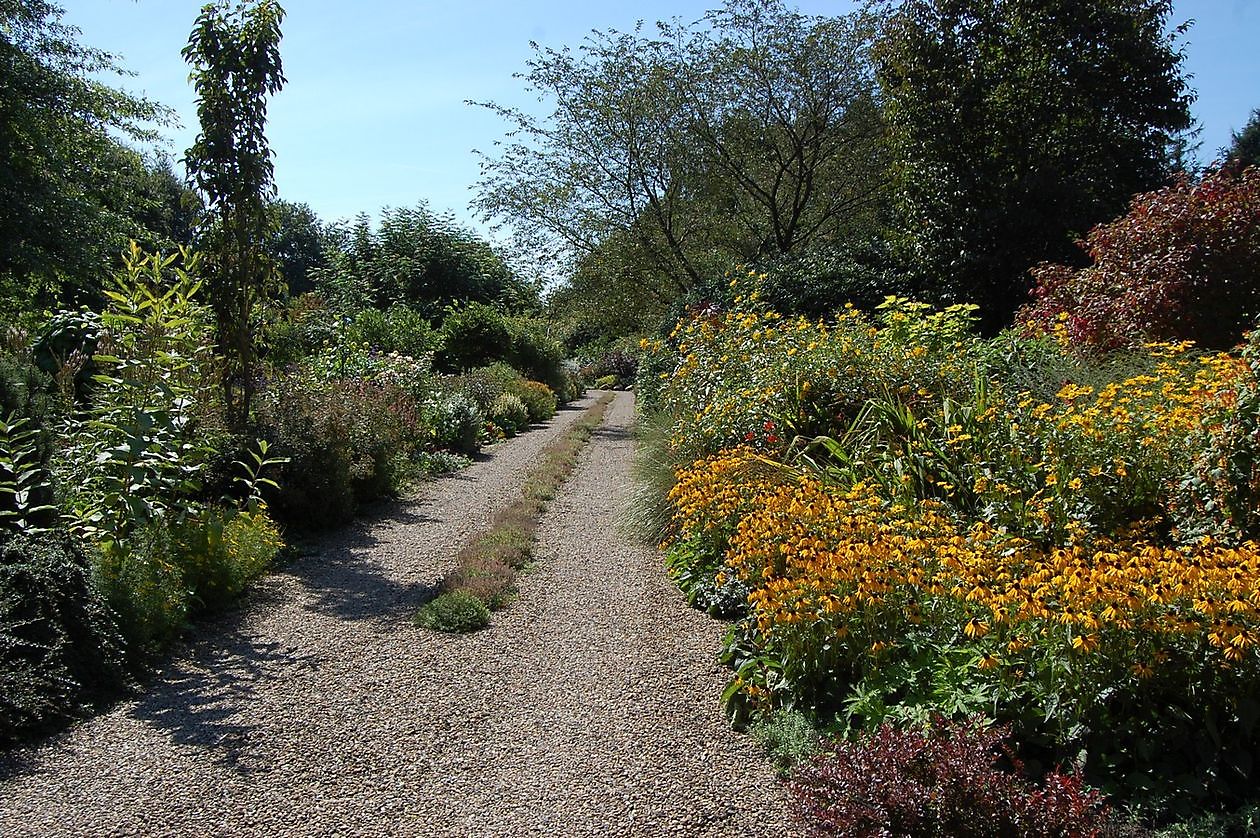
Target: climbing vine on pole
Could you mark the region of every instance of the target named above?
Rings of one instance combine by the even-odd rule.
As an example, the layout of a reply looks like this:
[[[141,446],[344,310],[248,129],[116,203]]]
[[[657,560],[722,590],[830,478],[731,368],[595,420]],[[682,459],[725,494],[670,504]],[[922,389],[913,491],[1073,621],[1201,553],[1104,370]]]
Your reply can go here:
[[[207,287],[216,322],[216,338],[225,363],[224,390],[229,421],[238,429],[247,421],[254,384],[255,349],[250,321],[254,304],[276,270],[263,245],[271,223],[266,206],[275,195],[273,157],[265,135],[267,100],[285,84],[279,50],[284,9],[274,0],[229,3],[222,0],[203,6],[182,55],[192,69],[190,77],[196,92],[200,132],[184,159],[190,177],[207,201],[202,227]]]

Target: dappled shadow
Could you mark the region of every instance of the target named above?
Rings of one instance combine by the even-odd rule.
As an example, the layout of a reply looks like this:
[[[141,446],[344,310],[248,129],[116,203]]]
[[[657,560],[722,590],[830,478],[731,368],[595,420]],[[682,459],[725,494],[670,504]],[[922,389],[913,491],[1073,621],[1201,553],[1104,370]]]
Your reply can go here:
[[[343,531],[327,539],[311,553],[288,567],[285,571],[313,596],[305,607],[343,620],[393,622],[407,617],[431,598],[440,580],[435,578],[419,583],[403,583],[389,577],[385,567],[372,556],[384,546],[378,535],[382,524],[398,524],[414,528],[440,524],[439,520],[425,513],[426,501],[398,500],[379,502]],[[418,549],[413,535],[407,545],[396,545],[394,549],[405,550]]]
[[[254,706],[259,685],[318,668],[321,659],[315,656],[299,654],[296,649],[273,641],[263,641],[235,629],[219,633],[199,644],[191,658],[175,662],[150,686],[145,695],[130,711],[131,715],[166,733],[174,743],[202,750],[216,764],[243,774],[250,773],[250,761],[241,759],[253,742],[257,728],[248,711]]]
[[[635,437],[633,427],[627,426],[616,427],[605,424],[601,424],[592,431],[592,438],[614,442],[634,441]]]
[[[359,621],[370,620],[392,622],[407,616],[430,599],[440,580],[435,579],[422,583],[402,584],[388,577],[382,567],[369,559],[365,549],[335,549],[320,554],[318,563],[312,561],[306,568],[293,568],[290,573],[314,596],[308,607],[344,620]]]

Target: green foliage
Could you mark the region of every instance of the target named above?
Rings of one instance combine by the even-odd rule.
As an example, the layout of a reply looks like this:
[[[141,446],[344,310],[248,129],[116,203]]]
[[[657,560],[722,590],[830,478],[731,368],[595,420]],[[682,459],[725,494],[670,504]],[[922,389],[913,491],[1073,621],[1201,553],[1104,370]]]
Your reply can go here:
[[[430,358],[442,347],[442,334],[432,328],[428,320],[417,311],[402,305],[395,305],[384,310],[368,308],[358,312],[346,330],[344,340],[354,344],[365,345],[373,351],[386,354],[394,353],[415,358]]]
[[[114,697],[125,684],[123,644],[112,615],[92,581],[89,562],[76,544],[67,537],[45,533],[35,537],[0,538],[0,745],[12,745],[19,739],[76,716],[88,704]]]
[[[1221,149],[1221,158],[1231,164],[1239,167],[1252,166],[1260,166],[1260,108],[1252,111],[1250,118],[1246,124],[1240,131],[1232,132],[1230,146],[1226,149]]]
[[[248,583],[263,573],[275,558],[282,544],[278,530],[264,512],[210,507],[179,518],[153,519],[130,533],[128,539],[104,541],[95,563],[96,579],[131,649],[142,654],[156,651],[175,637],[193,616],[220,610],[240,595]]]
[[[1260,833],[1260,805],[1251,804],[1229,813],[1207,813],[1157,829],[1153,834],[1155,838],[1248,838]]]
[[[297,295],[312,291],[315,283],[310,273],[326,266],[328,261],[326,234],[323,225],[309,205],[273,199],[267,206],[270,233],[265,250],[276,268],[280,281],[288,294]]]
[[[0,419],[0,532],[9,531],[35,533],[46,530],[53,522],[57,508],[48,502],[53,494],[39,443],[40,432],[25,419],[11,413],[7,418]]]
[[[1178,41],[1185,28],[1169,29],[1170,0],[1109,0],[1087,3],[1070,0],[910,0],[899,5],[886,22],[875,53],[899,187],[899,226],[913,269],[936,301],[977,303],[991,332],[1005,325],[1027,295],[1026,269],[1043,261],[1071,260],[1073,240],[1082,232],[1122,211],[1131,194],[1162,186],[1171,171],[1170,144],[1190,123],[1189,105],[1194,95],[1187,88]]]
[[[517,109],[487,104],[513,128],[500,156],[483,160],[478,206],[486,216],[512,223],[522,251],[558,255],[576,277],[567,302],[581,319],[609,324],[621,334],[646,327],[641,313],[656,310],[727,262],[788,252],[869,232],[883,198],[885,155],[880,141],[883,133],[867,51],[874,21],[865,13],[834,17],[806,17],[776,0],[730,0],[695,22],[658,22],[657,33],[595,31],[578,50],[538,48],[523,77],[528,91],[556,104],[545,120]]]
[[[426,422],[433,430],[435,445],[466,455],[476,454],[480,448],[480,442],[485,417],[475,401],[460,393],[450,393],[435,396],[423,405],[423,414]]]
[[[506,318],[497,309],[482,303],[473,302],[451,309],[446,315],[441,330],[443,345],[438,357],[439,367],[454,372],[486,366],[496,361],[507,360],[513,344],[512,335]]]
[[[183,585],[191,594],[190,614],[219,611],[235,600],[252,580],[262,575],[274,560],[282,544],[278,529],[262,511],[240,511],[209,508],[199,515],[172,525],[172,545],[182,573]]]
[[[102,542],[94,562],[94,577],[110,609],[116,617],[119,629],[133,655],[142,656],[152,653],[175,638],[186,624],[189,615],[190,593],[184,585],[183,573],[178,561],[177,542],[173,539],[170,527],[163,518],[132,526],[127,538]]]
[[[510,350],[501,357],[522,375],[529,379],[543,383],[557,393],[565,387],[565,374],[563,366],[565,355],[564,345],[555,335],[555,324],[541,319],[518,317],[509,319],[508,324],[511,340]]]
[[[523,381],[512,388],[512,392],[519,397],[527,409],[529,422],[544,422],[554,417],[557,410],[557,397],[550,387],[538,381]]]
[[[67,420],[63,432],[65,442],[54,465],[64,508],[80,531],[110,538],[125,537],[129,530],[170,512],[178,514],[194,503],[212,464],[227,443],[215,420],[216,404],[206,396],[206,383],[216,380],[205,314],[195,299],[197,258],[144,254],[134,244],[112,286],[105,293],[110,305],[100,316],[101,331],[94,361],[100,371],[93,378],[90,407]]]
[[[284,83],[279,50],[284,9],[274,0],[232,5],[222,0],[204,5],[182,54],[191,67],[201,131],[184,159],[190,177],[205,196],[210,222],[206,227],[208,294],[215,319],[217,345],[228,369],[222,380],[228,420],[239,429],[248,421],[255,377],[255,350],[251,320],[254,306],[274,276],[275,266],[265,247],[274,225],[267,200],[274,195],[274,165],[265,134],[267,98],[280,90]]]
[[[439,596],[423,607],[415,617],[416,624],[423,628],[449,633],[470,633],[488,627],[490,620],[490,612],[485,602],[469,591],[458,589]]]
[[[5,174],[0,180],[0,316],[11,323],[17,313],[37,304],[93,302],[99,277],[105,275],[129,238],[145,238],[147,225],[161,226],[151,215],[163,198],[151,186],[154,170],[122,141],[144,142],[156,137],[152,126],[170,123],[172,111],[108,85],[102,79],[123,74],[111,54],[78,43],[78,31],[62,22],[63,9],[44,0],[0,4],[0,170]]]
[[[513,393],[502,393],[496,400],[488,416],[490,420],[508,436],[514,436],[527,429],[530,422],[530,417],[527,407],[520,397]]]
[[[436,215],[422,204],[413,209],[383,210],[379,226],[374,229],[367,215],[360,215],[353,224],[333,227],[327,233],[330,250],[328,264],[312,273],[316,288],[341,312],[352,313],[368,307],[386,309],[397,304],[406,306],[435,321],[450,306],[472,301],[511,311],[527,311],[538,307],[538,288],[520,276],[494,247],[472,232],[456,225],[450,217]]]
[[[385,378],[321,378],[294,374],[280,379],[259,394],[256,431],[269,442],[274,455],[285,460],[275,479],[279,486],[262,492],[272,510],[285,523],[308,529],[320,529],[346,522],[360,504],[382,496],[397,494],[416,473],[415,459],[435,434],[440,446],[442,429],[406,388]]]
[[[797,710],[777,709],[766,717],[758,720],[750,727],[749,732],[756,741],[763,746],[781,775],[786,775],[789,771],[821,750],[822,738],[805,714]]]
[[[1128,214],[1091,230],[1083,244],[1091,263],[1080,270],[1061,264],[1040,264],[1032,272],[1036,282],[1031,303],[1019,312],[1025,330],[1047,332],[1063,321],[1070,342],[1085,353],[1140,346],[1145,342],[1191,340],[1205,348],[1224,349],[1234,346],[1260,317],[1260,169],[1252,168],[1239,172],[1228,169],[1209,171],[1197,182],[1182,175],[1173,185],[1133,198]]]

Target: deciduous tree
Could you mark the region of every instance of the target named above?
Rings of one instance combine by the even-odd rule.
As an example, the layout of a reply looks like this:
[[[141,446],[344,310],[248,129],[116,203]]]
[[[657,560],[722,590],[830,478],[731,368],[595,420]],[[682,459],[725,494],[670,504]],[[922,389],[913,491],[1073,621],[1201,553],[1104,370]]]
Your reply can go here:
[[[142,143],[155,139],[154,127],[170,120],[170,110],[102,82],[101,77],[123,73],[112,54],[78,43],[79,31],[62,22],[63,9],[45,0],[0,0],[0,298],[26,306],[42,297],[46,304],[58,298],[66,303],[91,302],[129,238],[146,236],[138,217],[153,209],[150,196],[142,186],[148,174],[143,156],[119,140]]]
[[[891,12],[875,52],[896,162],[901,230],[912,262],[918,264],[924,285],[939,299],[979,303],[989,328],[1004,326],[1029,291],[1027,269],[1041,261],[1071,261],[1074,241],[1094,225],[1120,214],[1131,196],[1167,183],[1171,173],[1170,143],[1192,124],[1179,40],[1182,28],[1168,30],[1171,0],[903,0]]]
[[[182,55],[191,66],[201,130],[184,159],[191,178],[205,197],[207,212],[204,228],[209,298],[216,317],[216,338],[227,365],[224,381],[229,420],[240,427],[248,416],[253,387],[254,346],[250,320],[253,307],[265,285],[274,277],[275,265],[266,247],[272,226],[268,200],[275,195],[272,155],[265,134],[267,100],[285,84],[279,50],[284,9],[274,0],[231,4],[225,1],[204,5]]]
[[[527,88],[554,104],[551,114],[543,119],[519,109],[487,105],[511,123],[511,137],[496,157],[485,157],[477,205],[487,217],[510,223],[529,248],[557,253],[566,269],[621,238],[634,246],[644,264],[680,294],[733,259],[751,259],[843,237],[866,222],[882,190],[881,126],[866,52],[871,32],[869,16],[811,17],[789,11],[780,0],[730,0],[696,24],[658,23],[656,34],[594,31],[577,50],[538,48],[524,76]]]

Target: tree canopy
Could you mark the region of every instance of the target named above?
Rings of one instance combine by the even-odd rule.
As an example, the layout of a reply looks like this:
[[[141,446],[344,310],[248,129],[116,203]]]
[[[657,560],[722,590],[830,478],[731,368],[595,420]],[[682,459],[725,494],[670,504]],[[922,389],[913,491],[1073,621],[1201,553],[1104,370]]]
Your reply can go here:
[[[327,231],[327,264],[311,273],[317,288],[341,308],[352,310],[364,307],[386,308],[398,303],[437,319],[448,306],[459,301],[481,302],[512,311],[532,310],[538,306],[538,288],[521,276],[489,242],[456,224],[451,217],[434,213],[423,202],[415,208],[383,209],[379,225],[374,227],[368,215],[362,213],[353,223],[332,225]]]
[[[147,238],[142,220],[157,224],[162,193],[159,164],[148,164],[139,152],[123,144],[119,138],[139,143],[155,139],[154,128],[172,119],[170,110],[98,80],[102,74],[123,74],[113,55],[78,43],[78,31],[62,22],[63,9],[45,0],[5,0],[0,3],[0,297],[30,303],[32,298],[61,299],[71,303],[90,300],[129,237]]]
[[[556,254],[565,268],[586,264],[611,240],[632,244],[643,263],[680,293],[735,259],[750,259],[844,237],[868,225],[883,192],[882,130],[867,50],[873,30],[869,16],[812,17],[788,10],[779,0],[730,0],[698,23],[658,22],[655,33],[596,31],[576,50],[538,47],[524,77],[528,88],[555,106],[545,120],[518,109],[486,105],[511,123],[513,139],[484,160],[476,205],[487,217],[511,224],[526,247]]]
[[[1193,95],[1187,87],[1178,40],[1182,29],[1167,30],[1171,0],[999,0],[906,0],[893,8],[875,51],[896,167],[901,234],[928,292],[940,299],[979,303],[991,328],[1004,325],[1028,293],[1027,269],[1041,261],[1072,261],[1074,240],[1097,223],[1122,213],[1131,195],[1166,184],[1172,172],[1172,142],[1191,125],[1189,107]]]
[[[1254,165],[1260,166],[1260,108],[1252,111],[1250,118],[1244,127],[1239,131],[1232,132],[1230,147],[1221,150],[1223,158],[1232,163],[1243,166]]]

